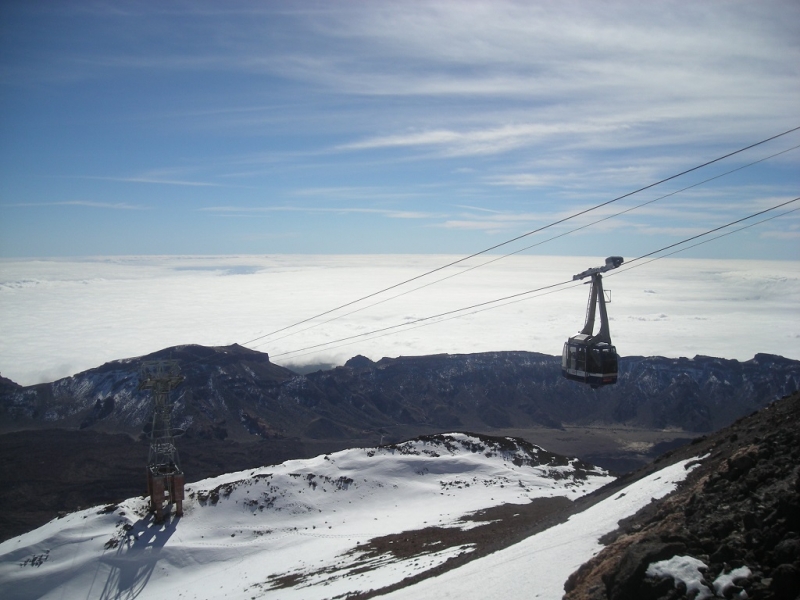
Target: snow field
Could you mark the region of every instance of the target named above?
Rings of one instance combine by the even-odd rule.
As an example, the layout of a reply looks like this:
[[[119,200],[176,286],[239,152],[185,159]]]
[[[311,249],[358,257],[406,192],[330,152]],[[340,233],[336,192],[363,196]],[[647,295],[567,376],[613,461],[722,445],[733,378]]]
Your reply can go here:
[[[525,503],[535,498],[558,496],[578,497],[612,480],[602,469],[576,476],[572,466],[526,465],[522,459],[537,459],[518,447],[515,451],[493,448],[463,434],[451,434],[444,443],[420,441],[373,449],[353,449],[305,460],[220,476],[188,485],[183,517],[165,525],[152,524],[143,498],[129,499],[111,510],[98,507],[55,520],[40,529],[0,544],[0,596],[7,599],[80,597],[89,599],[135,596],[139,598],[272,598],[313,600],[384,587],[434,567],[471,548],[460,546],[399,558],[390,553],[366,556],[358,547],[372,538],[429,527],[461,527],[461,516],[504,503]],[[23,562],[42,553],[48,557],[39,567]]]

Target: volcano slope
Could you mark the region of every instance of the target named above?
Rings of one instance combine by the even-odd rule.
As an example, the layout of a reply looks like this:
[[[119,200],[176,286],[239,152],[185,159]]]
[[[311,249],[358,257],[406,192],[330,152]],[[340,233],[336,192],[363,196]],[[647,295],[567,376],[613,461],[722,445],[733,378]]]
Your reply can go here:
[[[5,599],[62,598],[234,598],[316,599],[365,597],[460,561],[520,529],[522,520],[529,526],[571,506],[574,500],[614,479],[605,470],[552,453],[521,440],[457,433],[429,436],[376,448],[358,448],[221,476],[187,485],[184,515],[156,525],[142,496],[65,515],[29,533],[0,543],[0,597]]]
[[[796,600],[800,595],[800,394],[794,393],[712,435],[694,440],[691,444],[666,455],[644,470],[615,481],[606,492],[667,464],[694,456],[705,456],[675,493],[658,502],[650,504],[632,517],[621,522],[619,529],[602,540],[606,547],[570,577],[566,585],[565,600],[676,600],[720,597],[771,600]]]

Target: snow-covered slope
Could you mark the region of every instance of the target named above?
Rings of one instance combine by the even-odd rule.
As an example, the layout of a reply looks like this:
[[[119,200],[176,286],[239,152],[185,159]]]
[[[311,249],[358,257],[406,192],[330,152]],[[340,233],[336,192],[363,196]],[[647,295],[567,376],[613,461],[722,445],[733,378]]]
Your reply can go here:
[[[460,600],[495,598],[510,600],[540,598],[544,600],[558,600],[564,595],[564,584],[572,572],[603,548],[598,539],[617,528],[618,521],[633,514],[652,501],[668,494],[686,477],[688,463],[697,461],[682,461],[661,470],[630,485],[620,492],[559,524],[510,547],[420,583],[381,597],[390,600],[437,600],[454,597]]]
[[[383,589],[415,574],[419,575],[473,548],[470,543],[442,542],[443,537],[418,545],[414,551],[392,551],[393,534],[409,532],[404,538],[429,539],[418,532],[480,528],[485,521],[469,520],[470,513],[508,503],[525,505],[537,499],[563,497],[574,499],[612,480],[608,474],[575,460],[567,460],[517,440],[446,434],[375,449],[357,449],[209,479],[188,486],[184,517],[161,526],[151,522],[144,498],[134,498],[114,506],[92,508],[57,519],[32,532],[0,544],[0,598],[259,598],[304,599],[345,597],[353,593]],[[682,467],[648,484],[646,479],[637,493],[625,492],[599,506],[597,516],[577,516],[561,527],[572,527],[559,535],[548,530],[536,537],[509,549],[517,566],[505,576],[505,587],[516,589],[511,573],[530,578],[533,571],[552,569],[551,554],[588,535],[579,552],[569,552],[569,565],[582,563],[597,546],[596,534],[673,485]],[[493,597],[479,592],[479,584],[497,585],[479,576],[460,597]],[[424,597],[447,597],[436,589],[438,578],[425,586]],[[562,585],[569,571],[552,575],[553,586]],[[448,590],[459,583],[446,574]],[[530,595],[529,581],[518,583]],[[492,555],[478,562],[495,560]]]

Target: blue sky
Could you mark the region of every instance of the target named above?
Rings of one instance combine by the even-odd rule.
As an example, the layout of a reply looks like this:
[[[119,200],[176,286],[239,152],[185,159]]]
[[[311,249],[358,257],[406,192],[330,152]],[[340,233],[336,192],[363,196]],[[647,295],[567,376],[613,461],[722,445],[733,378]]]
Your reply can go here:
[[[0,16],[0,257],[170,254],[355,253],[471,253],[800,124],[800,6],[795,2],[655,2],[5,2]],[[636,256],[800,195],[800,131],[620,203],[569,226],[574,227],[788,149],[784,154],[531,250],[540,254]],[[800,259],[799,211],[686,253],[686,257]],[[547,238],[539,235],[507,249],[514,250]]]

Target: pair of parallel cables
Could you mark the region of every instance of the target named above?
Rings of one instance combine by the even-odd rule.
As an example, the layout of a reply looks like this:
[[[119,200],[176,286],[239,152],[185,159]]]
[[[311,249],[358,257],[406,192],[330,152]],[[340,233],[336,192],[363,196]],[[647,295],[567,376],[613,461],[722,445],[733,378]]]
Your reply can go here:
[[[593,206],[479,251],[366,295],[286,326],[246,341],[242,345],[247,346],[261,340],[297,327],[395,289],[515,242],[642,192],[747,151],[792,133],[800,130],[798,126],[731,152],[612,199]],[[313,325],[307,328],[270,341],[273,342],[344,317],[359,311],[461,274],[550,241],[603,221],[626,213],[665,198],[764,161],[797,148],[797,146],[732,170],[712,178],[652,200],[584,226],[486,262],[455,274],[408,291],[393,297]]]
[[[291,355],[295,358],[316,352],[322,348],[333,349],[353,344],[369,336],[370,340],[405,332],[422,327],[428,326],[498,308],[519,302],[580,286],[583,282],[576,283],[572,280],[567,280],[534,289],[440,313],[326,342],[276,354],[270,354],[271,358]],[[633,263],[666,251],[778,209],[800,201],[800,196],[795,198],[720,226],[652,251],[626,262],[624,268],[609,273],[605,277],[611,277],[698,246],[800,210],[795,208],[691,245],[634,265]]]
[[[407,279],[273,331],[258,336],[241,344],[247,346],[306,324],[446,269],[569,221],[614,203],[770,142],[799,130],[798,126],[723,155],[612,199],[593,206],[507,240]],[[293,355],[297,357],[316,352],[325,347],[331,349],[356,343],[369,336],[373,339],[474,314],[532,298],[568,289],[574,282],[569,280],[452,310],[326,342],[271,355],[272,358]],[[353,314],[465,273],[616,217],[770,159],[800,147],[792,147],[667,194],[629,208],[536,243],[481,263],[447,276],[373,303],[310,325],[305,328],[287,333],[283,336],[264,341],[254,347],[280,340]],[[645,254],[629,261],[620,273],[708,242],[791,213],[799,209],[793,209],[746,226],[636,265],[634,263],[799,201],[798,197]]]
[[[675,174],[648,185],[583,210],[505,241],[384,288],[252,339],[241,344],[247,346],[352,306],[466,261],[571,220],[657,186],[800,130],[800,127],[795,127]],[[404,331],[473,314],[515,302],[557,291],[573,281],[565,281],[465,307],[330,341],[272,355],[273,358],[291,355],[298,357],[326,347],[330,349],[352,344],[356,340],[370,336],[374,339]],[[331,322],[465,273],[624,214],[765,161],[800,147],[797,145],[699,182],[621,211],[536,243],[481,263],[447,276],[356,309],[256,345],[260,346],[267,342],[271,343]],[[629,261],[619,273],[632,269],[748,228],[794,212],[800,209],[793,209],[698,243],[636,265],[634,263],[783,207],[798,201],[798,197],[645,254]]]

